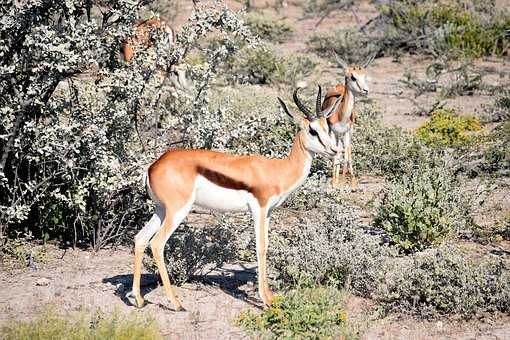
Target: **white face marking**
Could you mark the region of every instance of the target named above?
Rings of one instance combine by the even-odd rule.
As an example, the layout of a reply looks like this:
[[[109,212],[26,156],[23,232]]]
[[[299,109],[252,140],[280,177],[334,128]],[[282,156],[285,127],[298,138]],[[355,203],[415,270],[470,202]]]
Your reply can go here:
[[[219,186],[200,175],[198,175],[195,181],[195,204],[202,207],[221,212],[234,211],[244,211],[248,210],[248,204],[249,196],[253,196],[250,193],[244,190],[235,190],[226,188]]]
[[[321,125],[321,124],[321,120],[317,119],[310,122],[308,127],[305,126],[304,133],[305,131],[305,137],[304,144],[306,149],[311,152],[316,153],[332,156],[334,156],[336,147],[335,141],[329,133],[329,129],[325,120],[322,122],[325,126]]]
[[[348,78],[348,85],[351,90],[356,94],[360,94],[364,95],[368,94],[369,90],[369,88],[367,82],[367,77],[365,73],[361,74],[355,71],[352,71],[352,74],[350,78]]]

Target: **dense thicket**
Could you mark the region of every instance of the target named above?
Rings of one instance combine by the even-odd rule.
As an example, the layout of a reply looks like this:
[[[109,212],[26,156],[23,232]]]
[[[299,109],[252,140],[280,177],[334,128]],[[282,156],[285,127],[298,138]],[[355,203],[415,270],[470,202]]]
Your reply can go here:
[[[207,107],[209,85],[214,79],[218,65],[235,51],[239,41],[254,42],[248,30],[233,12],[219,5],[201,5],[193,11],[187,23],[181,29],[175,44],[170,46],[163,31],[151,31],[151,47],[138,51],[130,65],[121,61],[119,51],[123,41],[134,34],[135,23],[155,15],[145,7],[151,1],[135,2],[116,0],[99,2],[71,0],[66,2],[46,0],[42,1],[9,2],[1,4],[0,52],[0,249],[12,235],[56,238],[77,243],[93,244],[97,248],[109,242],[119,240],[128,225],[138,225],[147,210],[141,174],[150,160],[162,150],[173,144],[204,146],[212,143],[210,118],[216,114]],[[203,51],[206,58],[201,64],[189,65],[183,59],[199,47],[201,39],[212,32],[222,43]],[[175,64],[187,71],[190,83],[187,89],[177,87],[175,82],[157,77],[157,72],[170,69]]]

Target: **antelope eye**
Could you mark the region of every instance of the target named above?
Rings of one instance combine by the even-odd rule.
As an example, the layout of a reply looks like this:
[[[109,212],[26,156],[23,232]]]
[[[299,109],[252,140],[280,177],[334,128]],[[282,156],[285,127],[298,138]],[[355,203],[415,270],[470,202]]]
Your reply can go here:
[[[355,79],[354,75],[351,75],[351,79],[352,81],[356,81],[356,77]]]
[[[318,135],[318,133],[314,130],[311,128],[309,128],[309,132],[312,136],[317,137]]]

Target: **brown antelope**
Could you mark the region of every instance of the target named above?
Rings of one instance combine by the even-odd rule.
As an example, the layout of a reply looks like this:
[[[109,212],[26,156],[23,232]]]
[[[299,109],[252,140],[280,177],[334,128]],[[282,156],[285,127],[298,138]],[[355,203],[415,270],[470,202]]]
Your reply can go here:
[[[327,119],[337,105],[325,111],[320,110],[321,92],[319,87],[316,104],[316,116],[311,115],[309,110],[304,110],[305,117],[288,110],[285,103],[278,97],[281,108],[301,128],[295,137],[289,157],[282,159],[270,159],[260,155],[242,156],[234,156],[224,153],[207,150],[189,149],[178,149],[167,151],[149,167],[145,177],[149,194],[155,202],[155,212],[150,220],[135,237],[135,256],[133,288],[129,296],[134,296],[137,307],[143,307],[144,301],[140,293],[140,280],[143,253],[149,243],[163,283],[166,294],[177,310],[183,309],[170,283],[163,257],[164,246],[181,222],[188,214],[193,204],[217,211],[250,211],[253,217],[255,229],[258,267],[258,286],[259,294],[264,304],[269,305],[273,302],[273,294],[269,287],[266,269],[266,254],[268,246],[269,216],[273,208],[280,206],[289,195],[302,185],[309,173],[313,156],[315,153],[333,156],[337,154],[335,141],[330,134]],[[301,107],[305,107],[299,101],[296,90],[294,96]]]
[[[351,177],[351,181],[350,185],[353,190],[357,188],[358,183],[353,171],[352,156],[352,147],[351,143],[356,115],[354,110],[355,100],[356,96],[362,95],[366,96],[369,92],[367,81],[366,69],[376,55],[372,55],[362,66],[354,65],[349,66],[341,59],[337,58],[344,71],[345,81],[345,85],[338,84],[333,88],[328,90],[321,107],[322,110],[333,107],[337,99],[341,98],[341,102],[338,107],[328,119],[332,133],[336,136],[338,153],[334,158],[333,164],[332,181],[333,186],[339,186],[345,184],[347,172],[348,170]],[[340,165],[342,157],[342,151],[344,152],[343,163],[342,180],[339,179]]]
[[[154,43],[154,40],[152,34],[162,34],[164,38],[162,42],[167,46],[171,46],[175,44],[176,40],[176,35],[174,29],[167,24],[165,20],[156,18],[152,18],[139,22],[136,26],[134,36],[123,42],[122,49],[123,58],[125,62],[130,63],[134,58],[136,50],[145,49],[152,47]],[[177,88],[187,88],[187,83],[184,68],[178,65],[171,65],[169,72],[169,78],[173,86]],[[158,75],[162,81],[164,80],[167,74],[166,70],[158,69]]]

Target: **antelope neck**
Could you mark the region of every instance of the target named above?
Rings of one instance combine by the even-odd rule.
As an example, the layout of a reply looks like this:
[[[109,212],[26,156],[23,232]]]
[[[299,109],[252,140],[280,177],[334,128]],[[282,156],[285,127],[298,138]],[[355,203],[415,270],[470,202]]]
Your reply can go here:
[[[339,120],[341,121],[343,117],[347,118],[351,113],[354,106],[354,95],[351,90],[347,84],[347,79],[346,82],[345,90],[344,94],[344,98],[342,99],[342,103],[339,111]]]
[[[283,188],[285,192],[295,190],[304,180],[308,176],[313,158],[313,153],[306,149],[303,141],[304,135],[303,137],[304,132],[300,131],[295,138],[290,153],[286,158],[280,159],[280,166],[278,170],[279,174],[278,175],[285,179],[284,181],[287,187]]]

